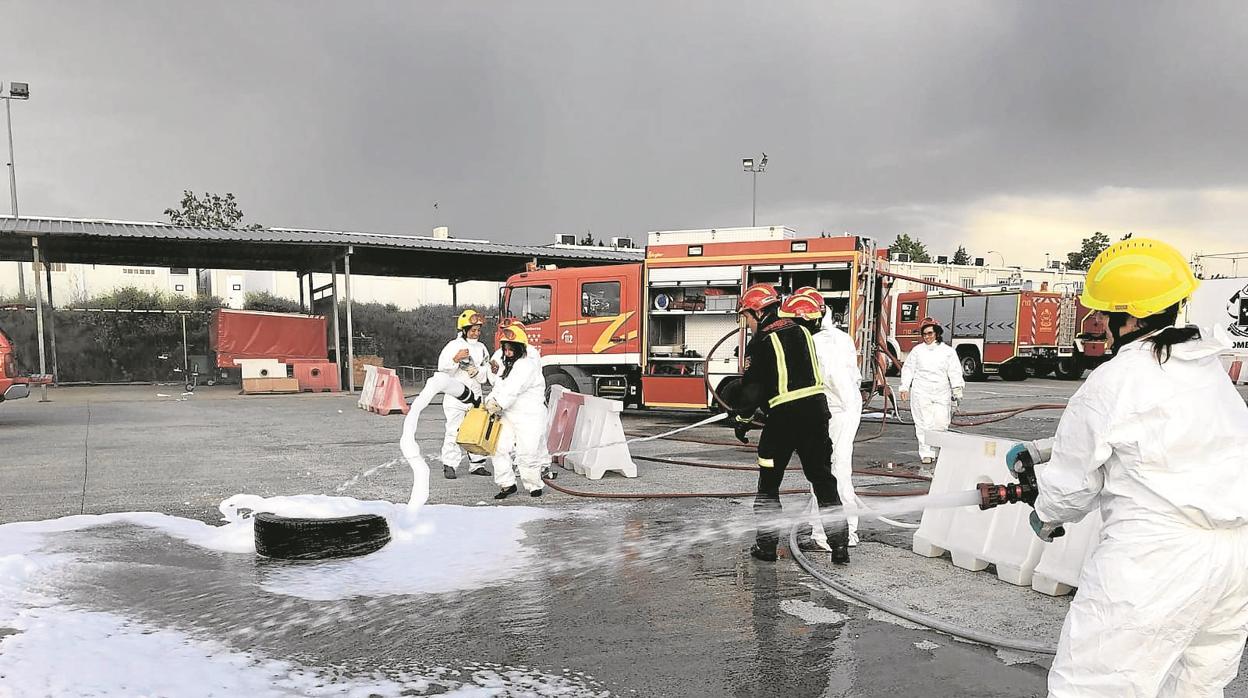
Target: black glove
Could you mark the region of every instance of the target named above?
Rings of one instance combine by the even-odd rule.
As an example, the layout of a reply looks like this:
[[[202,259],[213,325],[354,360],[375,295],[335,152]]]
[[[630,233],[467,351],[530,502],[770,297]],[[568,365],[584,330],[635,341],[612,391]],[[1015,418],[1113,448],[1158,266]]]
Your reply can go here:
[[[479,407],[481,403],[481,398],[475,395],[469,388],[465,387],[462,392],[455,397],[460,401],[473,407]]]
[[[744,444],[749,444],[748,432],[753,426],[751,417],[747,415],[737,415],[734,419],[734,434],[739,441]]]

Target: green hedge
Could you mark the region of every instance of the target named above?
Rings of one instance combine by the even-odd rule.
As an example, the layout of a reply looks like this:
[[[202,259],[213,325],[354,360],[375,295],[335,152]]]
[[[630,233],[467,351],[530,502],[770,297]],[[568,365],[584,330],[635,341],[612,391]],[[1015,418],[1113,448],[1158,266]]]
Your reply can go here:
[[[182,366],[182,325],[178,314],[142,313],[84,312],[82,308],[125,310],[193,310],[187,317],[188,355],[209,355],[208,332],[212,309],[223,306],[219,298],[191,298],[127,288],[80,304],[80,308],[57,309],[54,314],[60,381],[65,382],[100,382],[163,381],[174,379],[173,366]],[[446,305],[431,305],[404,311],[393,305],[374,303],[354,303],[353,326],[357,341],[356,355],[375,353],[383,357],[387,366],[409,365],[428,366],[435,364],[441,348],[455,335],[455,319],[462,309]],[[38,372],[35,314],[0,302],[0,328],[15,343],[19,371]],[[297,303],[263,294],[248,297],[249,309],[276,311],[297,309]],[[492,318],[482,333],[487,347],[493,344],[494,322]],[[346,315],[344,306],[338,314],[345,358]],[[50,352],[47,361],[48,371],[53,370]],[[488,315],[493,308],[477,308]]]

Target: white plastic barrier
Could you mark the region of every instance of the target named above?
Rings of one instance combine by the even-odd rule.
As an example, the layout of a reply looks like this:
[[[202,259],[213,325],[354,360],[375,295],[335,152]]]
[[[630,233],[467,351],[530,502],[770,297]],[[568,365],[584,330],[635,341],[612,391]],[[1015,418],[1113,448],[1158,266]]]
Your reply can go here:
[[[268,378],[288,378],[287,365],[275,359],[235,359],[234,363],[241,367],[241,378],[245,379]]]
[[[375,396],[378,379],[377,367],[372,365],[365,365],[364,368],[366,374],[360,397],[357,403],[358,408],[368,410],[372,404]]]
[[[1045,545],[1040,561],[1035,568],[1031,585],[1034,590],[1052,596],[1065,595],[1078,586],[1082,568],[1099,540],[1103,522],[1099,507],[1086,516],[1084,520],[1073,526],[1065,525],[1066,535],[1055,539],[1053,543]]]
[[[564,464],[570,464],[575,472],[591,479],[601,479],[607,471],[616,471],[627,477],[638,477],[637,469],[628,448],[620,417],[623,407],[622,402],[561,390],[552,390],[552,399],[548,411],[548,442],[552,454],[558,460],[560,450],[568,451],[563,456]],[[561,417],[574,419],[571,425],[556,423]],[[566,438],[570,430],[571,439]],[[566,444],[566,449],[558,448]]]
[[[973,506],[926,510],[912,543],[913,552],[928,557],[938,557],[948,550],[955,566],[974,571],[984,570],[989,564],[995,565],[999,579],[1016,585],[1031,586],[1039,592],[1055,595],[1067,594],[1077,581],[1078,572],[1097,538],[1100,526],[1099,514],[1067,528],[1067,537],[1046,545],[1033,534],[1028,519],[1032,509],[1024,504],[1007,504],[985,511]],[[928,434],[929,442],[941,449],[930,489],[931,495],[973,489],[981,482],[1003,483],[1017,480],[1005,465],[1005,455],[1017,441],[953,432],[937,432]],[[1036,580],[1038,566],[1044,573]]]

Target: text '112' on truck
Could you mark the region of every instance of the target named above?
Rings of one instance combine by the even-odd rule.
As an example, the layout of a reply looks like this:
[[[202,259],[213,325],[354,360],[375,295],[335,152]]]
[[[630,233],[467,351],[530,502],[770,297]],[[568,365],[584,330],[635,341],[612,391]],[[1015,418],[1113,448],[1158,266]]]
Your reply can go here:
[[[856,340],[864,390],[883,380],[883,352],[877,352],[887,338],[888,250],[878,248],[872,239],[858,236],[798,238],[792,229],[780,227],[650,232],[643,262],[588,267],[535,269],[510,277],[501,292],[500,315],[522,322],[531,342],[539,349],[547,384],[644,407],[705,410],[714,406],[711,388],[740,378],[746,335],[739,329],[736,310],[741,290],[756,282],[772,283],[783,293],[808,285],[819,290],[843,329]]]

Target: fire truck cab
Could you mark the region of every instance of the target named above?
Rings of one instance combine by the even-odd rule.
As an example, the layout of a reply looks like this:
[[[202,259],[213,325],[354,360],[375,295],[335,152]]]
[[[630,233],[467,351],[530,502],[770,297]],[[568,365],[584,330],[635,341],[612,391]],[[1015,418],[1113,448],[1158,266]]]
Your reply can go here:
[[[582,393],[618,399],[639,407],[705,409],[715,406],[709,388],[740,377],[745,338],[739,327],[735,309],[742,289],[755,282],[769,282],[786,292],[805,285],[817,288],[859,347],[864,382],[873,379],[875,319],[881,292],[877,269],[886,262],[870,239],[857,237],[799,238],[789,228],[773,227],[651,232],[643,263],[562,269],[540,269],[511,276],[501,293],[500,315],[519,319],[541,353],[547,385],[557,384]]]

